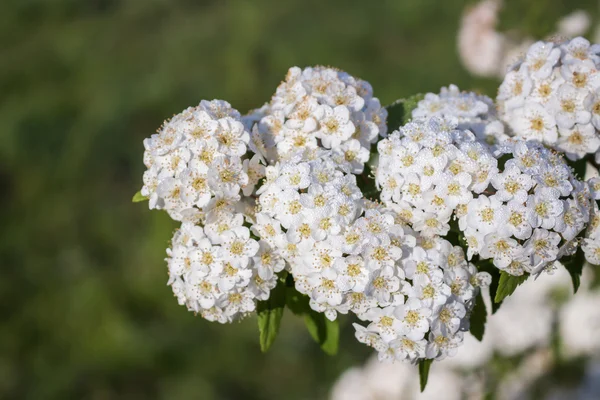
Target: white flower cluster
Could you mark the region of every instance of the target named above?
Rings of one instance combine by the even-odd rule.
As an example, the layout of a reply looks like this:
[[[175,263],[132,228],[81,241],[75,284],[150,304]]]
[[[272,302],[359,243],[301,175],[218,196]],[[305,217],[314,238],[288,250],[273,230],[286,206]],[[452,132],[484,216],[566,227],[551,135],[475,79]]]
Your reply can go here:
[[[574,252],[577,247],[576,239],[589,220],[591,208],[589,186],[576,179],[563,159],[538,143],[514,140],[506,141],[498,147],[497,154],[504,163],[502,172],[498,167],[498,161],[486,147],[476,140],[472,132],[457,130],[452,120],[435,118],[409,123],[378,144],[380,158],[375,180],[381,189],[381,200],[389,207],[395,210],[417,231],[425,235],[447,235],[453,215],[458,219],[458,227],[464,234],[467,241],[469,258],[476,254],[485,259],[492,259],[496,267],[514,275],[540,271],[550,263]]]
[[[283,261],[266,266],[263,243],[250,238],[250,229],[244,225],[252,214],[254,202],[251,196],[258,181],[265,175],[261,157],[248,152],[250,134],[242,123],[240,114],[225,101],[201,101],[200,106],[188,108],[165,123],[156,134],[144,141],[145,150],[144,161],[148,169],[144,174],[144,185],[140,193],[149,198],[150,209],[164,209],[175,221],[183,221],[181,228],[176,231],[168,250],[169,282],[180,303],[209,320],[225,323],[239,318],[254,310],[257,300],[266,300],[276,281],[274,273],[283,269]]]
[[[456,118],[458,122],[457,129],[462,130],[468,130],[475,134],[477,139],[489,145],[494,151],[498,144],[509,137],[505,133],[504,124],[498,118],[493,100],[486,96],[477,94],[473,92],[461,92],[455,84],[448,87],[442,87],[439,94],[427,93],[412,112],[412,120],[428,120],[434,117],[445,117]]]
[[[369,309],[362,318],[370,323],[365,327],[354,323],[358,340],[376,349],[380,360],[406,360],[415,361],[423,358],[441,360],[449,356],[453,356],[463,341],[463,332],[469,329],[469,317],[480,287],[490,284],[490,275],[484,272],[477,272],[476,267],[466,261],[462,249],[439,237],[431,238],[417,236],[417,243],[396,262],[395,271],[388,267],[377,274],[373,284],[375,290],[381,285],[386,287],[385,297],[375,292],[379,307]]]
[[[464,344],[455,356],[433,364],[429,376],[428,385],[423,393],[419,393],[418,368],[407,363],[382,363],[371,357],[364,366],[353,367],[342,374],[332,389],[330,398],[334,400],[393,399],[447,399],[484,398],[486,393],[497,393],[501,399],[532,398],[556,399],[557,388],[546,379],[541,379],[555,369],[575,360],[597,360],[600,353],[600,292],[593,285],[595,271],[587,266],[581,278],[581,286],[577,294],[573,296],[569,273],[566,269],[558,268],[535,279],[527,280],[510,296],[505,299],[501,307],[496,313],[487,315],[484,340],[479,341],[469,333],[465,333]],[[587,396],[578,396],[573,392],[563,398],[597,399],[600,387],[596,385],[595,390]],[[555,359],[556,349],[552,349],[553,338],[561,338],[560,359]],[[496,367],[498,360],[510,363],[511,367],[500,372]],[[568,385],[571,389],[576,382],[570,380]]]
[[[589,222],[592,208],[589,186],[575,177],[571,169],[560,156],[536,142],[505,141],[501,149],[505,163],[502,172],[497,172],[491,179],[491,188],[469,202],[465,215],[460,216],[459,227],[464,233],[469,246],[468,254],[478,254],[485,259],[492,259],[496,267],[512,275],[520,275],[524,272],[537,273],[563,257],[574,254],[579,244],[578,236],[583,232]]]
[[[144,140],[145,151],[144,162],[147,168],[143,176],[144,185],[140,193],[149,198],[150,209],[165,209],[174,220],[197,222],[209,218],[213,213],[215,218],[225,208],[231,208],[241,200],[240,190],[247,196],[252,193],[257,182],[264,174],[264,169],[257,155],[248,160],[246,156],[250,136],[241,121],[240,113],[224,101],[215,100],[201,102],[199,106],[191,107],[176,115],[162,126],[157,133]]]
[[[540,41],[531,45],[523,59],[512,67],[505,77],[499,89],[497,100],[500,116],[511,127],[513,135],[530,140],[537,140],[564,152],[569,159],[575,160],[580,159],[589,154],[597,153],[600,148],[600,75],[597,71],[600,67],[600,45],[592,45],[584,38],[578,37],[563,43],[544,42]]]
[[[253,229],[263,242],[267,242],[274,253],[286,261],[299,292],[308,295],[311,307],[333,321],[339,313],[354,312],[360,319],[371,322],[367,328],[357,325],[357,339],[378,349],[382,358],[394,357],[398,359],[439,358],[452,353],[463,339],[459,330],[468,327],[467,319],[479,282],[475,277],[476,269],[465,261],[463,250],[440,238],[434,240],[422,239],[400,221],[396,214],[364,199],[353,174],[343,172],[343,168],[332,160],[332,151],[320,151],[267,167],[267,180],[258,191],[260,208]],[[478,275],[479,280],[485,280],[485,275]]]
[[[371,144],[377,140],[378,135],[385,136],[387,129],[386,124],[387,112],[373,94],[371,85],[340,70],[323,67],[311,67],[303,69],[294,66],[288,71],[285,81],[280,84],[270,102],[254,114],[253,119],[259,120],[253,132],[258,149],[262,150],[269,162],[284,160],[301,151],[322,148],[331,149],[334,156],[349,161],[352,173],[362,173],[364,164],[369,158]]]
[[[239,214],[224,215],[218,222],[207,224],[204,228],[189,222],[183,223],[172,239],[171,248],[167,249],[169,272],[169,282],[180,304],[197,313],[207,320],[225,323],[241,318],[256,309],[256,300],[266,300],[276,284],[275,272],[282,270],[284,265],[282,260],[269,260],[269,254],[264,252],[264,244],[251,238],[249,229],[243,226],[244,217]]]
[[[451,218],[455,212],[459,217],[466,214],[467,206],[475,194],[481,193],[487,189],[492,178],[498,171],[497,160],[486,146],[477,141],[470,131],[458,130],[456,120],[451,118],[434,118],[428,120],[419,119],[409,123],[378,143],[379,163],[376,172],[376,182],[381,191],[380,198],[383,203],[394,210],[417,231],[427,236],[439,235],[444,237],[450,230]]]

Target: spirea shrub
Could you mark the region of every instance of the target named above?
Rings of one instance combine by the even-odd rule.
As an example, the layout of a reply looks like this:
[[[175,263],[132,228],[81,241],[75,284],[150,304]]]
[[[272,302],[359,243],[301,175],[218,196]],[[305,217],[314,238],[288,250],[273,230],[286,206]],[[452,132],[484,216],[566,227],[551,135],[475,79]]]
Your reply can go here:
[[[436,94],[417,95],[382,108],[369,83],[330,67],[291,68],[269,102],[243,116],[224,100],[203,101],[166,121],[156,134],[145,140],[143,187],[133,201],[148,201],[150,209],[165,210],[173,220],[181,222],[167,250],[168,282],[180,304],[206,320],[229,324],[257,313],[261,350],[266,351],[276,338],[285,308],[303,318],[310,334],[329,355],[338,351],[339,320],[351,313],[356,339],[374,348],[381,360],[407,360],[418,364],[424,387],[431,362],[456,354],[467,330],[481,341],[488,312],[482,298],[490,293],[493,312],[527,277],[550,273],[557,268],[567,268],[577,289],[584,260],[600,265],[600,218],[596,204],[600,191],[599,180],[583,181],[586,163],[599,146],[574,151],[553,140],[550,131],[594,125],[592,111],[566,116],[560,108],[562,94],[578,89],[589,92],[574,99],[576,109],[588,107],[595,92],[596,47],[577,39],[563,44],[534,44],[525,61],[507,74],[496,103],[488,97],[460,90],[453,84]],[[530,135],[537,119],[521,124],[527,109],[540,110],[544,135]],[[544,80],[554,90],[546,103],[534,96],[532,87]],[[586,74],[584,84],[572,74]]]

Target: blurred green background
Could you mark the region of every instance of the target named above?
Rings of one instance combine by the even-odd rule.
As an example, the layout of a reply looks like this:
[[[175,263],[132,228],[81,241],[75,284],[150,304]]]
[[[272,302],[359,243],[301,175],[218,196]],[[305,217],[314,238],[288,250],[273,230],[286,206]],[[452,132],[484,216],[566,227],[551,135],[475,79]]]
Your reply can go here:
[[[1,0],[0,5],[0,307],[0,399],[110,399],[114,398],[241,399],[325,399],[332,381],[345,369],[366,359],[371,350],[355,342],[349,320],[344,320],[340,355],[326,357],[307,335],[300,320],[286,313],[281,334],[268,354],[260,354],[255,318],[227,327],[204,321],[178,305],[166,283],[165,248],[176,225],[162,212],[149,212],[144,204],[131,204],[130,198],[141,186],[143,139],[153,133],[165,118],[202,99],[225,98],[243,113],[266,102],[290,66],[333,65],[371,82],[383,105],[416,92],[435,91],[450,83],[493,95],[498,82],[472,78],[460,65],[455,44],[460,15],[468,2],[459,0],[359,1],[329,1],[55,0]],[[578,7],[597,13],[597,1],[511,1],[502,13],[502,27],[519,28],[540,37],[553,31],[557,18]]]

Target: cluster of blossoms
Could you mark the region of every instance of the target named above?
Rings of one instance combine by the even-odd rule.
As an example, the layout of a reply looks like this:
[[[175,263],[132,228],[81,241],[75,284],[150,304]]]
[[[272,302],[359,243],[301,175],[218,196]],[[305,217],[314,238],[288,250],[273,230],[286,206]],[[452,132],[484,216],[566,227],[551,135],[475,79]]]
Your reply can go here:
[[[271,268],[265,268],[264,255],[262,251],[262,243],[252,239],[248,228],[243,226],[244,218],[240,213],[227,216],[217,223],[207,224],[204,228],[187,221],[176,231],[171,244],[171,248],[167,249],[169,272],[169,284],[181,305],[186,305],[189,310],[197,313],[207,320],[225,323],[238,319],[255,310],[257,300],[268,300],[270,292],[276,285],[275,273],[283,269],[283,262],[272,264]]]
[[[478,140],[489,145],[492,150],[496,150],[497,146],[507,138],[503,122],[499,120],[493,100],[486,96],[470,92],[461,92],[456,85],[449,85],[449,88],[443,87],[439,94],[427,93],[412,112],[413,120],[425,121],[435,117],[442,118],[452,118],[457,120],[457,129],[471,131]]]
[[[353,367],[342,374],[332,389],[330,399],[335,400],[462,399],[476,399],[485,398],[486,393],[494,393],[500,399],[557,399],[557,392],[560,399],[598,399],[600,395],[598,356],[600,352],[600,292],[591,284],[595,280],[593,269],[586,267],[581,278],[581,287],[576,296],[572,296],[569,274],[566,269],[558,268],[551,273],[527,280],[511,296],[506,298],[498,312],[487,316],[484,340],[479,341],[469,333],[465,333],[464,344],[456,355],[432,364],[427,387],[423,393],[419,393],[418,370],[408,363],[381,363],[372,355],[365,365]],[[578,364],[584,359],[595,365],[594,385],[583,385],[588,378],[574,376],[567,383],[558,379],[547,379],[572,364],[576,359]],[[552,349],[553,339],[558,337],[561,342],[561,355],[559,359],[554,358],[557,350]],[[511,368],[497,370],[499,360],[510,364]]]
[[[381,200],[389,207],[395,210],[417,231],[425,235],[447,235],[453,215],[457,218],[459,230],[464,233],[468,246],[468,258],[476,254],[485,259],[492,259],[495,266],[513,275],[540,271],[550,263],[574,252],[577,247],[577,237],[585,228],[591,213],[591,198],[588,185],[576,179],[572,171],[562,158],[538,143],[506,139],[495,151],[504,165],[499,165],[498,159],[469,131],[458,130],[454,120],[434,118],[409,123],[378,144],[380,156],[376,179],[381,191]]]
[[[376,172],[376,182],[381,191],[380,198],[383,203],[397,212],[404,221],[409,224],[417,231],[426,236],[445,236],[450,230],[451,217],[456,213],[459,217],[466,214],[467,206],[474,196],[485,191],[489,185],[491,179],[498,171],[498,162],[486,145],[480,143],[470,131],[458,130],[456,119],[435,117],[428,120],[416,120],[407,124],[378,143],[379,162]]]
[[[380,360],[407,360],[430,359],[441,360],[456,353],[457,349],[463,342],[463,332],[469,330],[469,318],[480,287],[489,285],[491,277],[486,272],[477,272],[476,267],[466,261],[463,250],[440,237],[430,238],[416,236],[416,244],[397,261],[395,268],[380,272],[374,282],[380,281],[388,286],[388,294],[375,293],[378,307],[370,308],[362,318],[370,323],[365,327],[354,323],[358,340],[376,349]],[[389,274],[395,269],[394,277]]]
[[[252,194],[257,183],[265,174],[260,157],[248,151],[250,135],[242,123],[240,114],[225,101],[201,101],[200,106],[188,108],[165,123],[156,134],[144,141],[145,150],[144,161],[148,169],[144,174],[144,185],[140,193],[148,198],[150,209],[164,209],[175,221],[184,221],[181,227],[175,234],[168,250],[169,282],[180,303],[207,319],[222,322],[232,321],[255,309],[256,301],[268,299],[271,288],[275,286],[274,273],[283,269],[283,263],[268,271],[261,267],[262,244],[251,238],[249,229],[244,225],[248,215],[247,210],[253,208]]]
[[[364,199],[353,174],[343,172],[345,168],[332,161],[332,151],[302,153],[291,160],[267,167],[267,180],[259,190],[260,211],[253,229],[289,265],[297,290],[310,298],[310,306],[333,320],[340,313],[354,312],[361,320],[370,321],[367,327],[356,325],[358,339],[378,350],[381,358],[405,359],[442,358],[453,353],[462,341],[462,331],[468,328],[468,316],[480,283],[487,283],[485,273],[477,275],[475,267],[465,261],[463,250],[440,238],[421,238],[402,222],[396,213]]]
[[[580,159],[589,154],[596,153],[599,159],[600,136],[600,75],[597,71],[600,66],[600,46],[591,44],[584,38],[579,37],[563,43],[535,42],[528,50],[524,59],[514,65],[506,75],[499,89],[497,100],[500,116],[511,127],[513,135],[530,140],[536,140],[563,152],[572,160]]]
[[[257,182],[263,176],[264,167],[256,155],[250,158],[246,157],[250,134],[242,123],[240,114],[224,100],[202,101],[198,107],[190,107],[163,124],[157,133],[144,140],[144,162],[147,168],[143,176],[144,185],[140,193],[149,198],[150,209],[165,209],[174,220],[196,222],[217,218],[223,209],[231,207],[240,201],[240,190],[247,196],[252,193]]]
[[[291,275],[297,291],[308,297],[310,307],[333,321],[340,314],[354,313],[365,325],[355,324],[357,340],[377,349],[380,359],[397,360],[441,359],[453,354],[462,342],[480,287],[490,284],[491,277],[468,262],[475,254],[512,275],[537,272],[577,250],[582,236],[587,259],[600,265],[600,214],[592,198],[600,199],[600,180],[584,183],[576,179],[563,159],[537,142],[527,142],[508,137],[491,99],[450,86],[425,97],[412,112],[413,120],[387,137],[387,112],[373,95],[370,84],[336,69],[321,67],[301,69],[292,67],[268,104],[244,117],[225,101],[205,101],[174,116],[144,143],[146,168],[141,195],[147,198],[151,209],[162,209],[181,224],[167,250],[170,285],[180,304],[206,319],[223,323],[236,321],[257,310],[257,302],[268,300],[284,270]],[[375,142],[378,150],[375,181],[382,203],[367,200],[361,190],[374,178],[363,173]],[[558,68],[583,73],[568,45]],[[467,259],[462,247],[445,239],[449,233],[464,235]],[[502,109],[517,113],[517,101],[505,101]],[[526,61],[518,71],[533,70]],[[562,86],[577,84],[562,78]],[[586,86],[596,80],[588,75]]]
[[[571,255],[577,250],[579,236],[584,230],[589,221],[592,208],[591,195],[588,185],[575,177],[571,168],[567,165],[562,157],[538,143],[513,140],[504,142],[501,151],[504,168],[491,179],[491,189],[469,202],[465,215],[460,216],[459,227],[464,232],[469,246],[469,252],[477,253],[485,259],[492,258],[495,266],[513,275],[520,275],[524,272],[536,273],[563,257]]]
[[[320,148],[331,149],[334,159],[342,159],[349,162],[350,172],[358,174],[362,172],[364,164],[369,158],[371,144],[376,141],[379,135],[384,136],[387,131],[386,123],[387,113],[373,93],[371,85],[342,71],[333,68],[319,67],[301,69],[293,66],[288,72],[285,80],[280,84],[270,102],[250,116],[250,120],[259,121],[254,125],[253,138],[270,163],[288,158],[300,151]]]

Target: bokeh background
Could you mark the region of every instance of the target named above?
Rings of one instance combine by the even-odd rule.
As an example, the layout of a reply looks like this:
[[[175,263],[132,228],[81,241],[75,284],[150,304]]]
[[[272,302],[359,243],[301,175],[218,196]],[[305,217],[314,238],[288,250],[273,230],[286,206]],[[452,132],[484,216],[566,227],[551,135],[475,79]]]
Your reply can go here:
[[[87,0],[1,0],[0,11],[0,399],[117,399],[326,399],[332,383],[345,369],[367,359],[371,351],[354,340],[349,321],[344,320],[340,355],[326,357],[308,336],[300,320],[286,312],[281,333],[268,355],[260,353],[255,318],[228,327],[204,321],[178,306],[166,282],[165,249],[176,225],[162,212],[149,212],[144,204],[132,204],[130,198],[141,187],[143,139],[153,133],[164,119],[203,99],[226,99],[243,112],[266,103],[290,66],[333,65],[371,82],[383,105],[416,92],[436,91],[450,82],[494,96],[498,81],[473,77],[460,65],[455,38],[461,14],[469,2],[459,0],[347,1]],[[597,21],[598,1],[508,0],[501,14],[500,28],[541,38],[552,32],[558,18],[576,8],[587,10]]]

